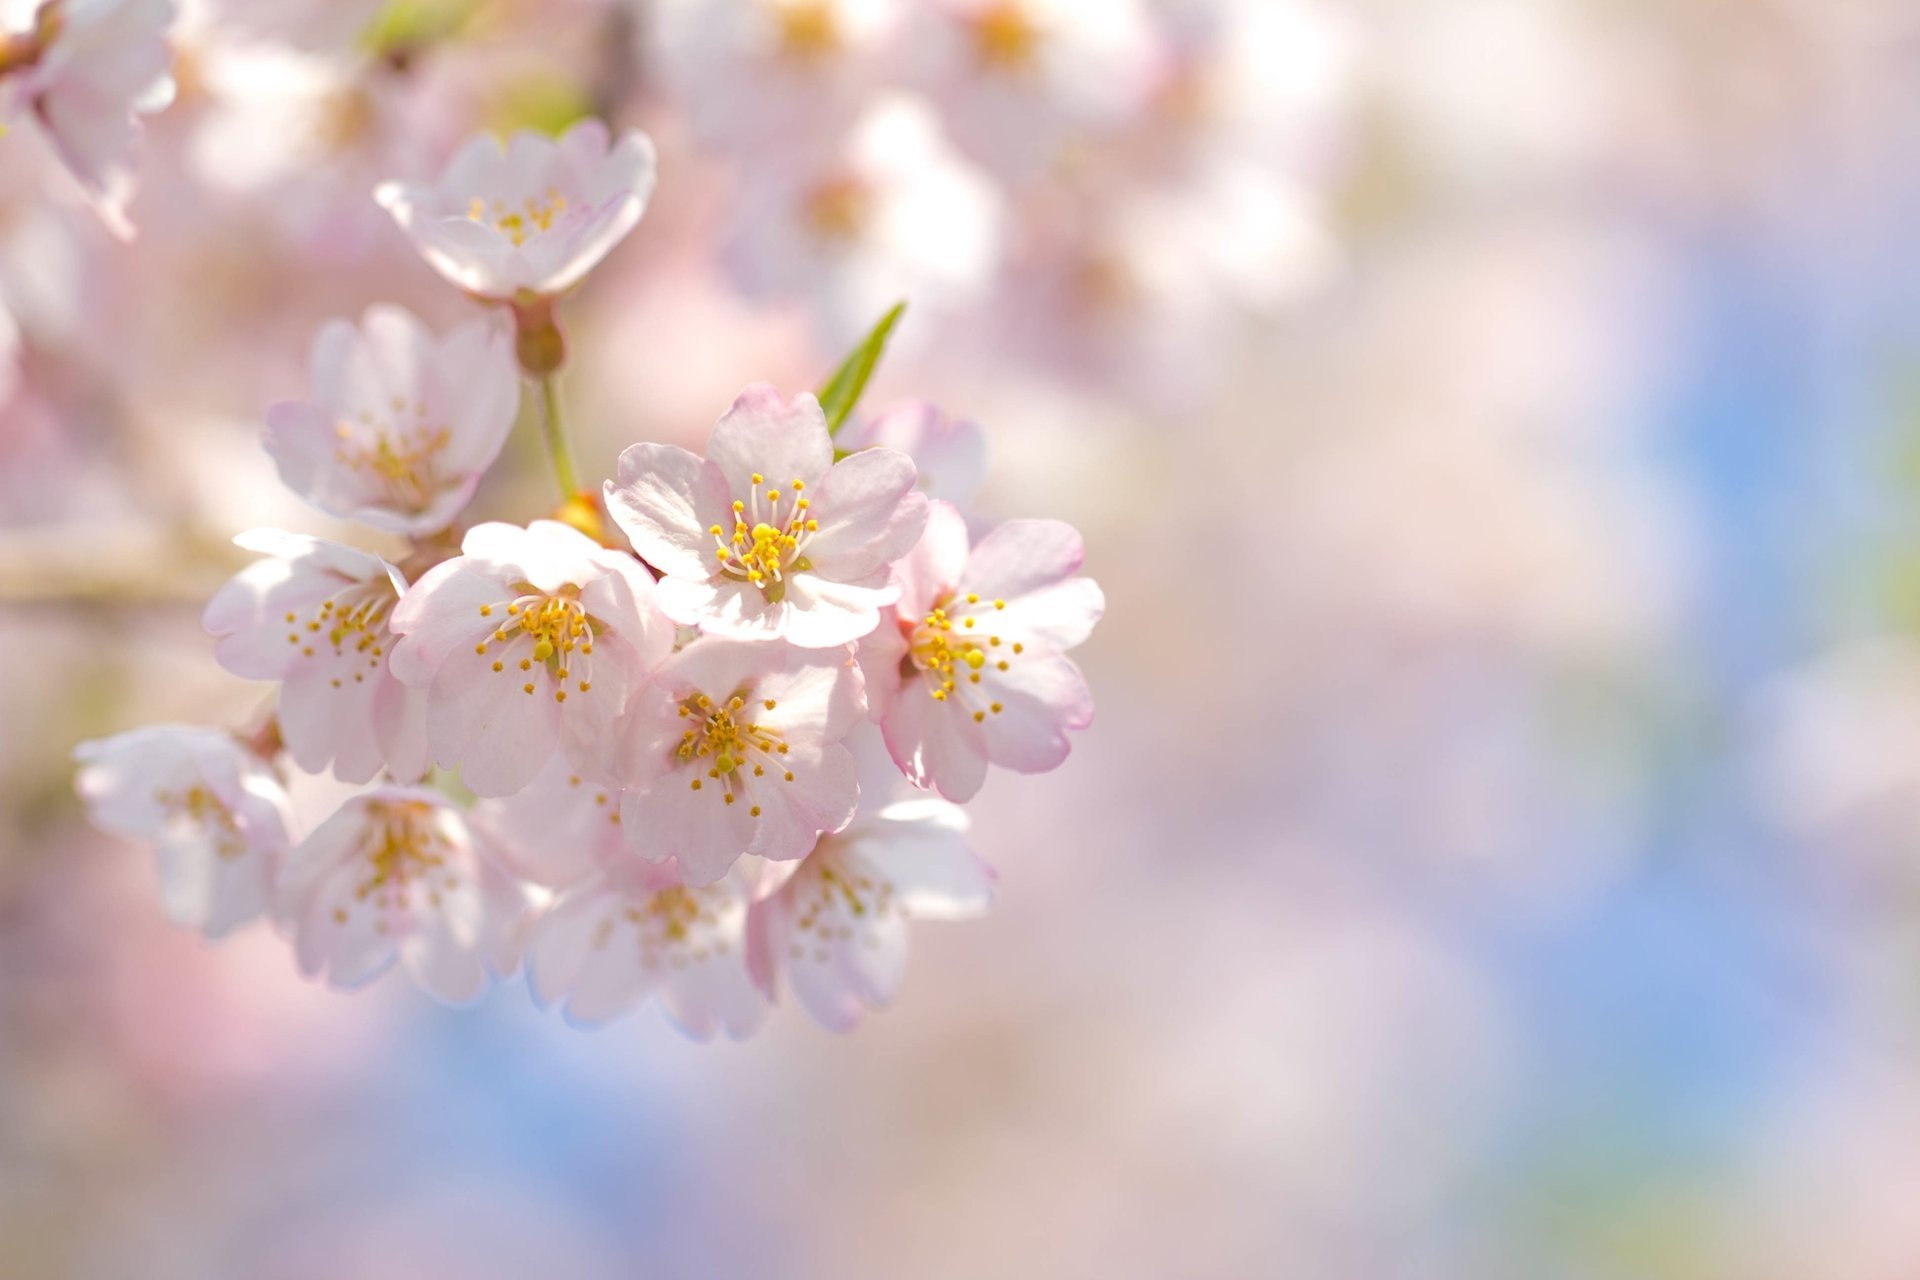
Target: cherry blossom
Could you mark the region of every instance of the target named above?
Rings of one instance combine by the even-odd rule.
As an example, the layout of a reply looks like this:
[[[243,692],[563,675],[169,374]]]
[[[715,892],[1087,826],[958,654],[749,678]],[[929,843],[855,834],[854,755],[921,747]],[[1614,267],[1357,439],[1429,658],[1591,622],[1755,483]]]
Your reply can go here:
[[[1096,5],[1075,0],[931,0],[925,29],[911,47],[912,82],[934,100],[953,137],[967,153],[1016,184],[1035,180],[1061,164],[1077,140],[1119,124],[1144,96],[1150,83],[1154,51],[1143,8],[1133,0],[1104,0]]]
[[[854,1028],[865,1009],[888,1005],[899,991],[906,959],[908,919],[962,920],[983,914],[993,898],[993,872],[966,845],[967,820],[956,805],[924,796],[861,814],[843,833],[825,836],[785,883],[753,907],[748,926],[750,966],[755,980],[771,1000],[781,973],[802,1007],[823,1027],[841,1032]]]
[[[73,753],[78,764],[77,790],[97,825],[126,837],[152,842],[158,856],[162,905],[171,921],[217,939],[267,911],[289,846],[291,818],[285,790],[268,766],[227,733],[200,727],[162,724],[81,743]]]
[[[536,520],[529,528],[488,522],[468,530],[459,555],[424,574],[395,608],[389,625],[402,638],[390,657],[393,674],[405,684],[428,690],[427,733],[433,758],[444,767],[460,767],[463,783],[479,796],[507,795],[530,782],[558,748],[581,770],[603,768],[616,718],[672,643],[672,627],[653,609],[654,582],[632,556],[606,549],[566,524]]]
[[[498,851],[440,794],[419,788],[383,787],[349,799],[291,852],[278,893],[280,914],[290,926],[301,971],[342,987],[358,986],[382,974],[395,960],[429,994],[450,1005],[471,1002],[483,992],[490,978],[507,977],[518,965],[521,935],[531,902],[525,889],[502,868]]]
[[[913,783],[963,803],[979,790],[989,762],[1027,774],[1056,768],[1070,752],[1067,733],[1091,724],[1093,700],[1079,669],[1063,654],[1085,640],[1104,610],[1104,597],[1093,580],[1074,576],[1085,556],[1080,536],[1068,525],[1054,520],[1007,520],[970,549],[966,521],[951,504],[935,501],[924,539],[895,571],[903,590],[892,621],[861,643],[860,654],[873,716],[880,722],[894,760]]]
[[[641,218],[655,183],[655,149],[646,134],[630,130],[613,141],[604,122],[592,118],[576,124],[557,140],[525,130],[504,142],[486,134],[475,138],[456,154],[434,185],[384,182],[375,195],[430,264],[450,282],[478,298],[511,302],[523,294],[550,298],[573,286],[627,235]]]
[[[693,642],[662,664],[631,704],[623,728],[617,768],[623,782],[622,821],[631,848],[653,862],[677,858],[687,884],[702,885],[718,881],[743,853],[785,862],[805,856],[821,833],[840,830],[853,816],[858,790],[853,760],[840,741],[859,723],[864,711],[860,673],[847,649],[803,650],[782,642],[756,643],[706,638]]]
[[[950,417],[930,401],[907,402],[873,418],[849,423],[835,442],[849,453],[872,447],[891,448],[909,456],[915,465],[918,487],[931,498],[945,499],[964,510],[971,504],[986,476],[987,444],[984,431],[977,422]]]
[[[835,463],[834,447],[817,399],[804,393],[787,402],[771,387],[758,383],[744,391],[711,432],[705,459],[675,446],[636,443],[620,455],[617,479],[605,485],[608,508],[642,557],[664,574],[659,593],[661,609],[678,623],[700,626],[710,634],[743,639],[784,639],[804,648],[830,648],[851,642],[878,625],[879,611],[899,594],[888,582],[888,565],[915,544],[925,523],[927,499],[916,491],[912,460],[892,449],[871,448]]]
[[[911,297],[917,310],[948,311],[978,300],[995,273],[1002,255],[1004,202],[987,177],[956,153],[925,104],[895,96],[876,101],[837,148],[782,155],[743,167],[724,255],[734,277],[749,295],[800,300],[811,306],[823,335],[835,342],[851,341],[899,297]]]
[[[437,338],[407,311],[394,305],[369,307],[358,327],[339,319],[324,326],[313,341],[310,399],[276,404],[269,412],[265,444],[286,484],[322,510],[385,531],[418,536],[445,528],[466,504],[505,442],[518,412],[519,390],[510,333],[491,318],[479,318]]]
[[[667,0],[658,10],[655,35],[661,68],[684,103],[695,131],[710,144],[744,149],[755,155],[812,147],[842,131],[881,76],[881,56],[900,24],[899,0],[747,0],[743,3],[716,4],[706,0]]]
[[[763,1023],[769,1005],[747,970],[746,935],[749,892],[747,877],[737,867],[710,885],[683,885],[673,864],[630,863],[601,871],[562,892],[533,928],[529,951],[529,972],[536,997],[545,1005],[560,1005],[571,1022],[588,1025],[606,1022],[653,998],[674,1023],[695,1039],[708,1040],[721,1031],[737,1039],[749,1035]]]
[[[507,796],[480,800],[474,808],[474,820],[495,836],[514,873],[536,884],[561,890],[589,879],[603,869],[636,861],[621,826],[620,783],[610,778],[582,772],[561,754],[554,754],[529,784]]]
[[[229,672],[250,678],[280,681],[278,715],[281,737],[301,769],[321,773],[331,763],[338,778],[355,784],[368,781],[383,768],[398,781],[414,782],[427,773],[426,694],[400,684],[389,671],[388,656],[394,644],[389,615],[408,585],[397,569],[373,555],[319,539],[272,530],[258,530],[239,536],[237,544],[266,556],[240,572],[212,598],[203,616],[203,626],[219,639],[214,656]]]
[[[124,210],[133,193],[134,152],[142,131],[138,116],[162,111],[175,95],[166,36],[176,14],[172,0],[48,0],[36,6],[20,0],[0,0],[0,129],[31,121],[37,126],[113,232],[127,239],[133,230]]]

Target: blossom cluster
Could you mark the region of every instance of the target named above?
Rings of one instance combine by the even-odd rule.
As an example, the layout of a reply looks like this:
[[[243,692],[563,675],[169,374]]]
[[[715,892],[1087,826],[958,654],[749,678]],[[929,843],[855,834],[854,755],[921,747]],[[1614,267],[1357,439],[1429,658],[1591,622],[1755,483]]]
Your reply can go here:
[[[474,137],[432,182],[380,184],[377,199],[429,264],[479,306],[472,320],[442,333],[388,303],[325,325],[313,340],[308,394],[268,410],[263,441],[287,487],[320,511],[406,541],[395,558],[292,532],[259,529],[237,540],[258,557],[211,598],[202,618],[224,669],[279,686],[271,720],[244,735],[191,726],[151,726],[80,746],[78,787],[100,825],[156,845],[169,914],[213,937],[260,917],[289,937],[303,971],[352,987],[397,964],[433,997],[463,1003],[524,966],[539,1000],[589,1024],[654,1000],[693,1036],[754,1031],[782,985],[823,1025],[844,1029],[897,991],[909,918],[963,918],[987,907],[994,877],[967,845],[961,804],[979,792],[991,765],[1029,774],[1058,767],[1093,713],[1086,682],[1067,653],[1086,639],[1104,607],[1073,528],[1054,520],[1011,520],[989,527],[964,508],[983,458],[978,428],[914,404],[841,431],[885,337],[883,326],[819,395],[748,386],[714,424],[703,452],[635,442],[597,493],[581,488],[566,450],[555,376],[566,358],[557,305],[640,221],[656,180],[653,143],[589,118],[559,136]],[[552,450],[563,493],[549,518],[462,524],[461,517],[522,414],[523,398]],[[288,792],[292,770],[363,788],[303,831]]]

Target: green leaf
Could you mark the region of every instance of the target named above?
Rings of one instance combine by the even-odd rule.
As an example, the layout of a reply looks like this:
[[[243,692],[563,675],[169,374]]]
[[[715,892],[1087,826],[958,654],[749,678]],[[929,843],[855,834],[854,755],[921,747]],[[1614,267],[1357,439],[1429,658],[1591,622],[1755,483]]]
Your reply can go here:
[[[883,353],[891,333],[907,306],[904,301],[897,304],[884,315],[858,347],[854,349],[818,393],[818,398],[825,415],[830,435],[836,434],[856,406]]]

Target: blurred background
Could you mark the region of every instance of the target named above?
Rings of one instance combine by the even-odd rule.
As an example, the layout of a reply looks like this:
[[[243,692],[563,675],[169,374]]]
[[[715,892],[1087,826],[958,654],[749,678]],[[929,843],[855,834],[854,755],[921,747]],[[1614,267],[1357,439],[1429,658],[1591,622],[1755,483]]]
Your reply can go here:
[[[1920,259],[1920,12],[1907,0],[856,0],[280,0],[189,3],[175,35],[179,101],[149,124],[132,244],[111,240],[25,133],[0,138],[0,1275],[152,1280],[467,1277],[1244,1277],[1905,1280],[1920,1272]],[[1110,609],[1081,652],[1100,715],[1055,775],[995,774],[971,811],[1001,899],[984,921],[919,927],[901,1002],[845,1038],[818,1031],[790,1003],[749,1043],[689,1044],[651,1012],[590,1034],[536,1011],[518,980],[458,1013],[391,978],[353,995],[309,985],[264,925],[216,946],[162,921],[149,857],[87,827],[70,793],[73,743],[155,720],[242,724],[271,696],[215,667],[198,608],[242,558],[226,539],[260,523],[378,543],[310,512],[278,486],[257,438],[268,402],[301,394],[313,329],[387,299],[446,324],[466,313],[368,197],[379,178],[428,176],[473,129],[558,128],[588,112],[655,134],[662,181],[643,225],[567,306],[575,356],[564,389],[587,474],[641,438],[695,445],[747,381],[811,387],[895,296],[913,306],[866,405],[924,396],[984,425],[992,448],[985,514],[1062,516],[1082,528]],[[532,439],[517,436],[476,512],[522,520],[553,500]],[[952,48],[1008,13],[1040,73],[1002,94]]]

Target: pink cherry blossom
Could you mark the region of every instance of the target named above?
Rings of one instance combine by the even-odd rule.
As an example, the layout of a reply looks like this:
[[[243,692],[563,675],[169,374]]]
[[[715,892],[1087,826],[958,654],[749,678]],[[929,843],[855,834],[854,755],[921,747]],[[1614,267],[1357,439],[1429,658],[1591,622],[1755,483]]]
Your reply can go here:
[[[677,858],[687,884],[716,882],[744,853],[788,862],[806,855],[821,833],[839,830],[852,818],[858,793],[853,761],[841,742],[865,713],[860,674],[847,649],[803,650],[782,642],[756,643],[702,638],[668,659],[633,701],[624,724],[618,766],[623,783],[622,822],[631,848],[653,862]]]
[[[284,787],[266,764],[227,733],[195,726],[155,725],[80,744],[73,753],[80,766],[76,786],[96,825],[123,836],[152,842],[158,856],[162,905],[171,921],[216,939],[267,911],[288,850],[291,819]]]
[[[804,648],[830,648],[846,644],[871,631],[898,590],[888,583],[888,565],[913,546],[925,524],[927,499],[916,491],[912,460],[892,449],[870,448],[837,463],[820,405],[810,393],[785,402],[775,389],[760,383],[745,390],[711,432],[705,459],[677,447],[648,443],[631,445],[619,458],[617,480],[606,484],[607,506],[640,555],[665,575],[660,585],[660,608],[677,622],[728,638],[784,639]]]
[[[984,431],[977,422],[950,417],[933,403],[918,401],[903,404],[873,418],[849,423],[835,442],[849,453],[872,447],[886,447],[906,454],[915,464],[918,487],[931,498],[947,500],[964,510],[971,504],[986,476],[987,444]]]
[[[1067,159],[1078,140],[1119,124],[1144,96],[1150,82],[1154,49],[1142,6],[1134,0],[930,0],[925,29],[911,47],[911,81],[933,99],[955,140],[977,160],[1017,184],[1040,178]]]
[[[763,158],[776,150],[811,147],[841,131],[880,78],[882,57],[900,21],[899,0],[750,0],[718,5],[707,0],[668,0],[659,6],[655,37],[660,69],[683,104],[698,135],[709,144],[743,150]]]
[[[930,796],[900,802],[859,817],[843,833],[824,837],[781,888],[754,905],[748,924],[750,966],[756,980],[771,999],[781,973],[801,1005],[822,1026],[838,1032],[853,1029],[865,1009],[888,1005],[900,988],[906,956],[908,918],[958,920],[982,915],[992,900],[994,873],[965,845],[966,817],[956,806]]]
[[[519,390],[511,334],[491,318],[480,318],[437,338],[402,307],[378,305],[369,308],[358,327],[338,319],[321,328],[312,347],[310,400],[277,404],[270,410],[265,444],[286,484],[323,511],[386,531],[418,536],[445,528],[466,504],[506,440],[518,412]]]
[[[614,143],[604,122],[592,118],[576,124],[557,140],[523,130],[504,143],[487,134],[472,139],[451,161],[433,185],[388,182],[375,195],[434,268],[451,283],[479,298],[509,302],[522,293],[551,298],[576,284],[628,234],[641,218],[656,181],[653,142],[643,132],[627,131]]]
[[[947,313],[981,300],[1001,260],[1005,203],[988,178],[954,149],[926,104],[892,95],[878,100],[833,147],[783,153],[742,167],[725,248],[726,265],[743,289],[753,296],[798,300],[809,305],[824,340],[843,345],[863,335],[875,317],[903,296],[912,299],[917,312]]]
[[[566,524],[538,520],[527,528],[489,522],[468,530],[460,556],[428,570],[394,609],[390,626],[402,638],[391,656],[392,671],[404,684],[428,690],[427,731],[433,758],[444,767],[459,767],[464,784],[481,796],[509,795],[531,781],[557,749],[588,773],[603,768],[615,720],[649,671],[672,647],[672,626],[653,608],[654,582],[631,555],[606,549]]]
[[[301,971],[342,987],[358,986],[383,973],[395,960],[423,990],[448,1004],[476,1000],[491,978],[505,977],[517,967],[521,936],[530,903],[526,890],[502,868],[497,851],[440,794],[419,788],[384,787],[349,799],[291,852],[277,896],[281,915],[291,929]]]
[[[721,1031],[736,1039],[749,1035],[763,1023],[769,1004],[748,973],[746,958],[747,879],[738,868],[708,886],[684,886],[674,866],[631,863],[605,870],[562,892],[533,928],[529,951],[529,971],[536,997],[545,1005],[562,1005],[569,1021],[590,1025],[606,1022],[654,998],[673,1022],[695,1039],[708,1040]]]
[[[124,210],[133,193],[134,155],[142,130],[138,117],[164,110],[175,95],[166,36],[175,16],[173,0],[49,0],[36,6],[16,0],[0,2],[0,129],[28,122],[37,125],[112,231],[125,239],[133,234]]]
[[[426,693],[400,684],[389,671],[388,656],[396,640],[389,628],[391,612],[408,585],[399,571],[376,556],[323,540],[272,530],[257,530],[236,539],[238,545],[266,556],[242,571],[215,595],[203,615],[203,626],[219,639],[214,656],[226,670],[248,678],[280,681],[278,714],[281,736],[300,768],[319,773],[330,765],[344,782],[365,783],[383,768],[398,781],[415,782],[427,772]]]
[[[1094,705],[1082,674],[1064,654],[1087,638],[1104,609],[1104,596],[1092,580],[1074,576],[1085,555],[1080,537],[1070,526],[1055,520],[1014,520],[1002,523],[970,550],[966,521],[951,504],[935,501],[924,539],[895,571],[902,588],[892,625],[882,627],[860,645],[872,714],[881,723],[891,755],[914,784],[963,803],[980,789],[989,762],[1027,774],[1056,768],[1070,752],[1067,733],[1090,725]]]

